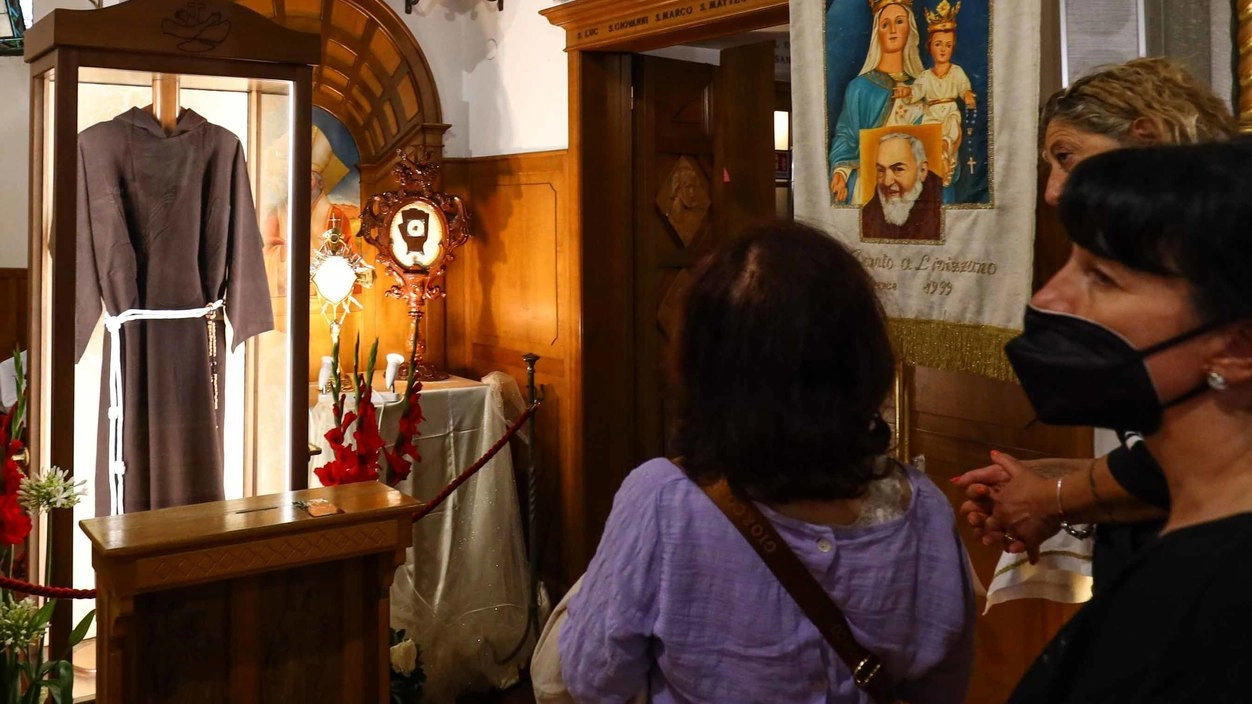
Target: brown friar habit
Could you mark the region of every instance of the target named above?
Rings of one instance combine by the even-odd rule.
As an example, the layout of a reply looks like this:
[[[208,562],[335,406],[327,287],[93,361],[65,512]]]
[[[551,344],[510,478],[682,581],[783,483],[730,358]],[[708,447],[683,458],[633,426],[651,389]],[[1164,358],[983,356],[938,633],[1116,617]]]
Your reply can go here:
[[[108,314],[117,315],[129,309],[180,310],[200,308],[222,298],[233,330],[232,346],[273,328],[260,236],[242,146],[232,133],[189,110],[182,110],[173,133],[168,135],[149,111],[135,108],[111,120],[88,127],[79,136],[76,358],[82,357],[100,315],[101,299]],[[124,429],[121,445],[126,467],[123,509],[128,512],[223,499],[222,409],[224,358],[214,359],[210,352],[211,327],[219,354],[226,350],[225,324],[220,313],[215,319],[145,320],[126,322],[121,328]],[[97,514],[109,514],[108,419],[102,411],[97,455],[96,482]],[[107,409],[110,342],[106,333],[101,408]]]

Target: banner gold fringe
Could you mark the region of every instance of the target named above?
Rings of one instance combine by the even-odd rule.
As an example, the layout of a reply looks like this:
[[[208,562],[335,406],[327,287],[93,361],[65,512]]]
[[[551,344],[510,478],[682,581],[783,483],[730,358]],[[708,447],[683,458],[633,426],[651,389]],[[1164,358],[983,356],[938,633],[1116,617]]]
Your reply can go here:
[[[966,324],[920,319],[889,319],[889,332],[898,360],[910,364],[958,372],[978,374],[1002,381],[1017,382],[1016,377],[1003,352],[1004,344],[1021,333],[1020,331],[984,325]]]

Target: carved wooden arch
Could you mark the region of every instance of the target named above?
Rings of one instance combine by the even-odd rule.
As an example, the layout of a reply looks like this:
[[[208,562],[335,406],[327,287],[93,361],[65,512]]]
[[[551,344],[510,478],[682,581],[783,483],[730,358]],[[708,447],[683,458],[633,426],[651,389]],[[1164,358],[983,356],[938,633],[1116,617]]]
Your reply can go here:
[[[292,29],[321,34],[323,63],[314,69],[312,102],[337,117],[355,137],[363,164],[387,162],[396,149],[416,146],[438,158],[442,152],[442,136],[449,126],[442,123],[442,110],[434,78],[425,56],[404,21],[382,0],[235,0],[240,3]]]

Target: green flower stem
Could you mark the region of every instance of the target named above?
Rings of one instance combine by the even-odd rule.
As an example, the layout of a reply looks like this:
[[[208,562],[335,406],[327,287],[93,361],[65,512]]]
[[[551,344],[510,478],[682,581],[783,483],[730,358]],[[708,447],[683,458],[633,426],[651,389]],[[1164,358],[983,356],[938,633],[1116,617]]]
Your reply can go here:
[[[353,357],[354,403],[354,407],[358,415],[360,415],[361,385],[359,380],[360,335],[358,331],[355,341]]]
[[[376,367],[377,354],[379,342],[378,338],[376,337],[371,347],[367,363],[367,368],[365,381],[365,385],[372,385],[372,382]]]
[[[17,399],[16,405],[12,419],[9,438],[20,439],[24,428],[27,404],[26,399],[26,392],[27,382],[25,369],[23,365],[21,352],[19,347],[15,347],[14,353]]]
[[[46,554],[45,561],[45,573],[44,584],[48,586],[52,586],[52,550],[53,546],[52,533],[53,528],[51,518],[51,509],[43,514],[41,520],[46,521],[47,525],[45,531],[45,550]]]
[[[408,361],[409,369],[408,379],[404,394],[399,409],[400,418],[407,416],[410,406],[410,402],[413,394],[412,388],[417,381],[417,338],[416,334],[412,337],[410,353]],[[394,486],[395,477],[393,468],[388,466],[384,481],[390,486]],[[392,447],[398,447],[403,437],[403,431],[398,430]]]
[[[332,402],[335,424],[337,428],[342,426],[342,421],[343,409],[341,401],[341,387],[339,362],[340,354],[340,345],[339,338],[336,337],[332,349],[332,375],[331,388],[333,397]]]
[[[4,549],[3,554],[0,558],[4,563],[5,577],[12,578],[12,564],[14,560],[14,548],[10,546]],[[4,596],[0,603],[7,604],[11,602],[13,597],[8,589],[0,589],[0,593]]]

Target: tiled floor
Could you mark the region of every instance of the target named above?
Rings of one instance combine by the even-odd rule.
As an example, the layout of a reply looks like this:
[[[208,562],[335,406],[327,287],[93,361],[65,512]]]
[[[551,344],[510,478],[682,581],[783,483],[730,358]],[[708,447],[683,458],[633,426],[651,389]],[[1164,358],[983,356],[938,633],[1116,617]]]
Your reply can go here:
[[[74,650],[72,658],[74,669],[74,677],[73,692],[75,701],[94,700],[96,688],[96,640],[92,638],[82,642]]]

